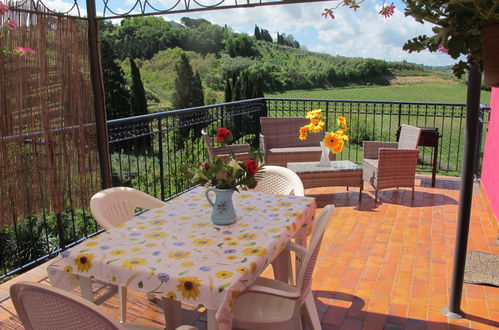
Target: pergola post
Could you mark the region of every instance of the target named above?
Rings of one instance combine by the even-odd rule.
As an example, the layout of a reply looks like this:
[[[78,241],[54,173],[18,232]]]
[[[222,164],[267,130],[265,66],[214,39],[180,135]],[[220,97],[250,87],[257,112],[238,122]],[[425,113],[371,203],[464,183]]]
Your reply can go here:
[[[111,176],[110,155],[109,150],[105,101],[104,89],[99,46],[98,22],[96,18],[96,13],[95,0],[86,0],[87,8],[88,31],[88,35],[90,54],[90,69],[94,100],[94,108],[96,125],[97,139],[102,185],[103,190],[112,186]]]
[[[461,303],[467,249],[472,201],[474,178],[474,170],[478,148],[477,142],[479,129],[478,130],[480,102],[481,73],[477,64],[473,63],[468,76],[467,103],[465,139],[462,171],[461,178],[460,201],[458,212],[458,218],[455,247],[453,272],[450,296],[448,306],[441,311],[449,318],[455,319],[462,318],[464,314],[460,307]]]

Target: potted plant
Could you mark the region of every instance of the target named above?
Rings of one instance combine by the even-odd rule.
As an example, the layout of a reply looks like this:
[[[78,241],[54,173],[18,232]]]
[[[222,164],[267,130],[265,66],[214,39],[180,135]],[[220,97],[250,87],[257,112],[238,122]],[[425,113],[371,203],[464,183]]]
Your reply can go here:
[[[244,161],[236,160],[232,154],[226,159],[217,157],[211,162],[203,162],[196,168],[190,169],[190,175],[194,184],[199,184],[208,187],[206,191],[206,197],[213,210],[211,218],[212,222],[218,225],[227,225],[235,222],[236,215],[232,200],[232,194],[240,188],[253,188],[257,185],[258,176],[263,170],[263,165],[260,164],[260,155],[258,151],[250,153],[250,159]],[[209,195],[210,191],[216,193],[214,202]]]
[[[490,86],[499,86],[499,47],[499,2],[495,0],[452,0],[448,1],[438,0],[403,0],[406,5],[405,15],[414,17],[419,23],[428,22],[434,24],[433,30],[434,36],[419,36],[408,41],[402,48],[410,52],[426,49],[433,51],[441,50],[448,53],[452,58],[457,59],[462,55],[467,57],[467,61],[460,61],[452,67],[456,77],[461,77],[465,70],[470,68],[471,63],[476,62],[481,67],[485,74],[485,85]]]
[[[499,1],[495,0],[402,0],[405,5],[405,15],[413,17],[420,23],[428,22],[434,25],[432,30],[434,34],[430,36],[420,35],[406,42],[402,49],[412,52],[427,49],[432,52],[441,51],[449,54],[452,58],[457,59],[461,56],[465,56],[467,61],[460,61],[453,66],[454,74],[459,78],[474,63],[478,64],[485,74],[485,85],[490,86],[499,86],[499,33]],[[366,0],[341,0],[336,7],[325,9],[322,15],[326,18],[334,18],[332,11],[340,5],[355,9]],[[388,17],[392,15],[394,10],[393,4],[387,5],[383,2],[382,8],[379,14]]]

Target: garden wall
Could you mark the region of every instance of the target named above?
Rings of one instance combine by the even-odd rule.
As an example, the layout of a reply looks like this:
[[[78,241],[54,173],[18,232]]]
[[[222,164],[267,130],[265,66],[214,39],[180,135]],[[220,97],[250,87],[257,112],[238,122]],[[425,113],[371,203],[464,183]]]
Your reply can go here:
[[[499,88],[493,88],[491,99],[491,115],[486,138],[485,149],[482,171],[482,183],[490,202],[490,204],[497,220],[499,220]]]

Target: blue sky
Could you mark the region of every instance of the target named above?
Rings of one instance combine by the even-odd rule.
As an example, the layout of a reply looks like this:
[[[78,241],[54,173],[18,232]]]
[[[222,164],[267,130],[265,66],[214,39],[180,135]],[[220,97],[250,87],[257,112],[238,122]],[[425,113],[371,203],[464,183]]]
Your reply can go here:
[[[381,7],[382,1],[366,0],[357,11],[341,7],[335,10],[335,20],[325,19],[321,16],[324,8],[333,7],[337,2],[333,1],[304,4],[283,5],[267,6],[255,8],[244,8],[192,13],[180,15],[166,15],[165,19],[179,22],[181,17],[186,16],[193,18],[204,18],[215,24],[230,26],[236,32],[243,32],[252,35],[255,23],[260,27],[266,29],[275,37],[277,32],[291,34],[305,47],[311,51],[351,57],[369,57],[391,61],[405,61],[429,65],[450,65],[457,62],[445,54],[425,52],[410,54],[402,50],[402,46],[406,40],[421,34],[431,35],[431,25],[418,23],[413,18],[404,16],[402,2],[394,1],[396,8],[395,14],[387,19],[377,14]],[[136,0],[127,0],[123,1],[109,0],[116,10],[122,12],[131,8]],[[48,2],[52,8],[62,8],[68,5],[68,1],[62,0],[49,0]],[[177,1],[171,0],[153,0],[149,1],[162,9]],[[219,2],[214,0],[200,0],[205,4]],[[101,0],[96,0],[98,10]]]

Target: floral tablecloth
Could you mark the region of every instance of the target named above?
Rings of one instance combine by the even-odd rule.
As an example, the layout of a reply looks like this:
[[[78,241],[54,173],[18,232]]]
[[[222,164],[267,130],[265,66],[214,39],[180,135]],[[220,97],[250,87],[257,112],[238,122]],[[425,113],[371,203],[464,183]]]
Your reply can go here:
[[[61,253],[48,267],[49,278],[54,286],[70,289],[78,285],[78,274],[141,291],[148,292],[191,303],[204,305],[207,309],[217,309],[216,317],[220,328],[230,328],[232,313],[231,309],[235,298],[248,286],[279,253],[292,237],[304,236],[310,232],[316,206],[314,198],[283,195],[272,195],[249,191],[234,194],[234,203],[238,217],[236,223],[226,226],[215,226],[210,220],[211,208],[205,198],[205,188],[198,187],[168,202],[162,208],[151,210]]]

